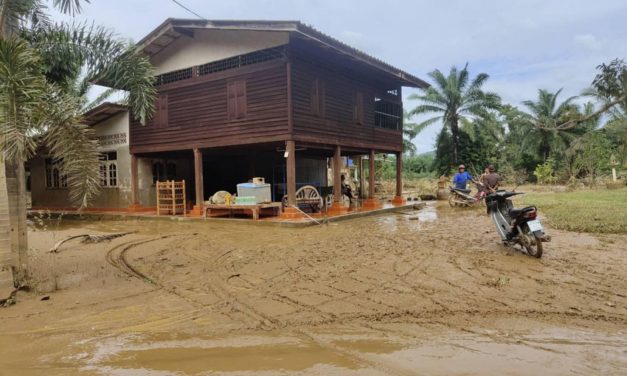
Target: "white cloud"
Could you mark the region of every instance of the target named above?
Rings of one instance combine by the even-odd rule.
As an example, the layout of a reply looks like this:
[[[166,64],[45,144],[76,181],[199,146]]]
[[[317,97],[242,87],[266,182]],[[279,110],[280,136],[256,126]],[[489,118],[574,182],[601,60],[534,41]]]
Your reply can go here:
[[[359,49],[422,78],[436,67],[445,72],[453,65],[460,66],[469,61],[472,76],[486,71],[491,77],[485,88],[497,91],[506,101],[518,105],[522,100],[536,97],[539,87],[554,91],[564,87],[564,98],[580,93],[593,79],[596,65],[617,58],[627,58],[627,0],[590,1],[586,0],[556,1],[536,0],[514,1],[490,0],[421,0],[389,0],[382,9],[381,2],[366,0],[232,0],[228,1],[186,0],[184,5],[211,19],[291,19],[300,20]],[[168,17],[193,17],[170,0],[106,0],[84,5],[85,12],[80,18],[113,28],[122,36],[138,40]],[[430,149],[438,127],[434,126],[419,136],[418,143],[423,151]],[[408,109],[417,104],[407,102]]]
[[[364,37],[362,33],[350,30],[345,30],[341,32],[341,37],[346,40],[354,41],[356,40],[360,40]]]
[[[582,35],[577,35],[572,39],[578,44],[586,47],[593,50],[599,50],[604,47],[605,44],[603,40],[598,39],[598,38],[591,34],[580,34]]]

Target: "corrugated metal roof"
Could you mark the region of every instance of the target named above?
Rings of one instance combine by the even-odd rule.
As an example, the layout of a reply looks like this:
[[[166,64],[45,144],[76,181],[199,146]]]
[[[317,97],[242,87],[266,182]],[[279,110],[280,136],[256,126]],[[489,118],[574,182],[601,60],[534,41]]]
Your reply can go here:
[[[93,126],[115,115],[128,110],[128,106],[117,103],[109,102],[104,102],[99,105],[84,113],[83,114],[83,120],[86,125]]]
[[[317,43],[323,46],[331,48],[360,62],[392,75],[407,86],[420,87],[429,87],[428,83],[419,78],[344,43],[314,28],[299,21],[287,20],[280,21],[256,20],[207,20],[169,18],[138,42],[138,48],[149,55],[154,55],[183,35],[193,36],[193,29],[245,30],[262,31],[279,31],[288,32]]]

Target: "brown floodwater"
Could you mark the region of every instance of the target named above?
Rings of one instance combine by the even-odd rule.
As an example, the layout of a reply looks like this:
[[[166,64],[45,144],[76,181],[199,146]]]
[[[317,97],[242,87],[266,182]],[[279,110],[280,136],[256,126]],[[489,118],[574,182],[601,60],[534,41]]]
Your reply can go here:
[[[562,375],[621,374],[627,367],[627,339],[624,332],[602,333],[581,329],[549,328],[525,332],[482,331],[476,332],[448,331],[409,325],[402,334],[397,326],[384,336],[367,329],[361,332],[354,328],[318,329],[303,331],[253,332],[246,334],[213,337],[184,335],[171,333],[129,334],[114,336],[97,336],[70,343],[60,348],[45,348],[55,342],[55,338],[28,344],[29,352],[12,352],[9,348],[25,346],[21,338],[10,344],[0,335],[0,343],[11,357],[0,359],[1,374],[90,375],[146,376],[163,375],[265,375],[288,374],[311,375],[519,375],[523,374]]]
[[[553,237],[540,261],[501,244],[482,208],[456,211],[444,205],[431,205],[417,212],[403,212],[299,229],[267,227],[240,223],[169,220],[106,220],[98,221],[34,219],[30,239],[32,271],[36,278],[32,292],[18,292],[16,305],[0,309],[0,375],[362,375],[627,375],[627,261],[624,235],[597,236],[550,230]],[[130,231],[134,233],[95,245],[69,241],[55,253],[48,252],[57,241],[78,234],[104,234]]]

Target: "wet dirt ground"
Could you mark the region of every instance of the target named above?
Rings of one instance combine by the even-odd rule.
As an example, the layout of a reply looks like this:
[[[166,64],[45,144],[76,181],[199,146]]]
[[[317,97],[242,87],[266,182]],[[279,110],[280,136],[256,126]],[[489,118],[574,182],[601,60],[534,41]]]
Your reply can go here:
[[[399,213],[301,229],[290,229],[226,223],[171,221],[34,221],[39,229],[30,233],[33,274],[37,276],[36,292],[19,292],[16,305],[0,309],[0,375],[470,375],[625,375],[627,369],[627,236],[581,234],[550,230],[553,237],[540,260],[500,245],[492,225],[481,209],[454,210],[442,205],[418,211],[418,220],[410,213]],[[65,243],[56,254],[47,251],[58,241],[72,235],[124,232],[137,232],[99,244]]]

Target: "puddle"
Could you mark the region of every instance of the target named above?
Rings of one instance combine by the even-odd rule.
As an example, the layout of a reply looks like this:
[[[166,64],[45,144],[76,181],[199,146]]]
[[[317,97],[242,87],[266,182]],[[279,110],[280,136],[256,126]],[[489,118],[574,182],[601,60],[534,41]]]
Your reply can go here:
[[[453,332],[447,333],[418,329],[422,332],[414,336],[392,337],[383,338],[365,334],[347,334],[338,330],[336,334],[311,333],[311,339],[300,336],[276,335],[234,336],[223,338],[182,338],[172,339],[140,336],[112,338],[96,341],[91,357],[83,357],[86,366],[82,370],[110,375],[141,375],[268,374],[280,374],[297,372],[305,374],[320,374],[319,369],[326,369],[322,374],[337,374],[356,373],[385,374],[392,370],[396,373],[410,373],[436,375],[467,375],[470,369],[472,374],[491,375],[541,374],[546,375],[587,374],[611,374],[627,366],[627,355],[624,350],[626,343],[623,335],[606,335],[578,330],[552,329],[517,335],[492,331],[476,334]]]
[[[333,342],[333,344],[341,348],[359,352],[361,353],[384,354],[392,353],[403,349],[407,346],[401,343],[396,343],[388,340],[376,339],[358,339],[356,340],[338,340]]]
[[[407,374],[430,375],[590,375],[594,374],[619,375],[627,368],[627,341],[623,332],[605,333],[563,328],[551,328],[516,333],[491,330],[469,333],[407,324],[401,334],[393,324],[395,335],[385,335],[385,325],[375,333],[366,329],[360,334],[355,327],[349,328],[336,327],[319,332],[311,331],[306,335],[288,332],[271,334],[235,335],[216,338],[177,334],[128,335],[80,340],[68,345],[63,337],[48,337],[42,340],[32,337],[13,337],[9,348],[9,337],[1,337],[0,375],[4,370],[11,374],[148,376],[183,375],[370,375]]]
[[[354,369],[357,365],[349,359],[321,347],[303,346],[276,345],[272,346],[260,346],[236,348],[223,347],[209,348],[186,347],[176,348],[158,348],[147,350],[123,351],[102,364],[117,368],[146,369],[184,372],[188,374],[194,374],[207,371],[224,372],[247,371],[286,370],[294,371],[307,369],[317,364],[323,363],[345,368]]]
[[[84,369],[105,374],[128,375],[178,374],[193,375],[209,372],[227,373],[231,372],[290,371],[302,371],[322,364],[338,369],[353,370],[359,368],[359,364],[353,359],[326,347],[310,342],[306,342],[294,337],[276,337],[272,336],[246,337],[236,336],[222,339],[201,339],[195,338],[172,340],[158,340],[139,337],[107,340],[96,344],[94,355],[87,361],[88,365]]]

